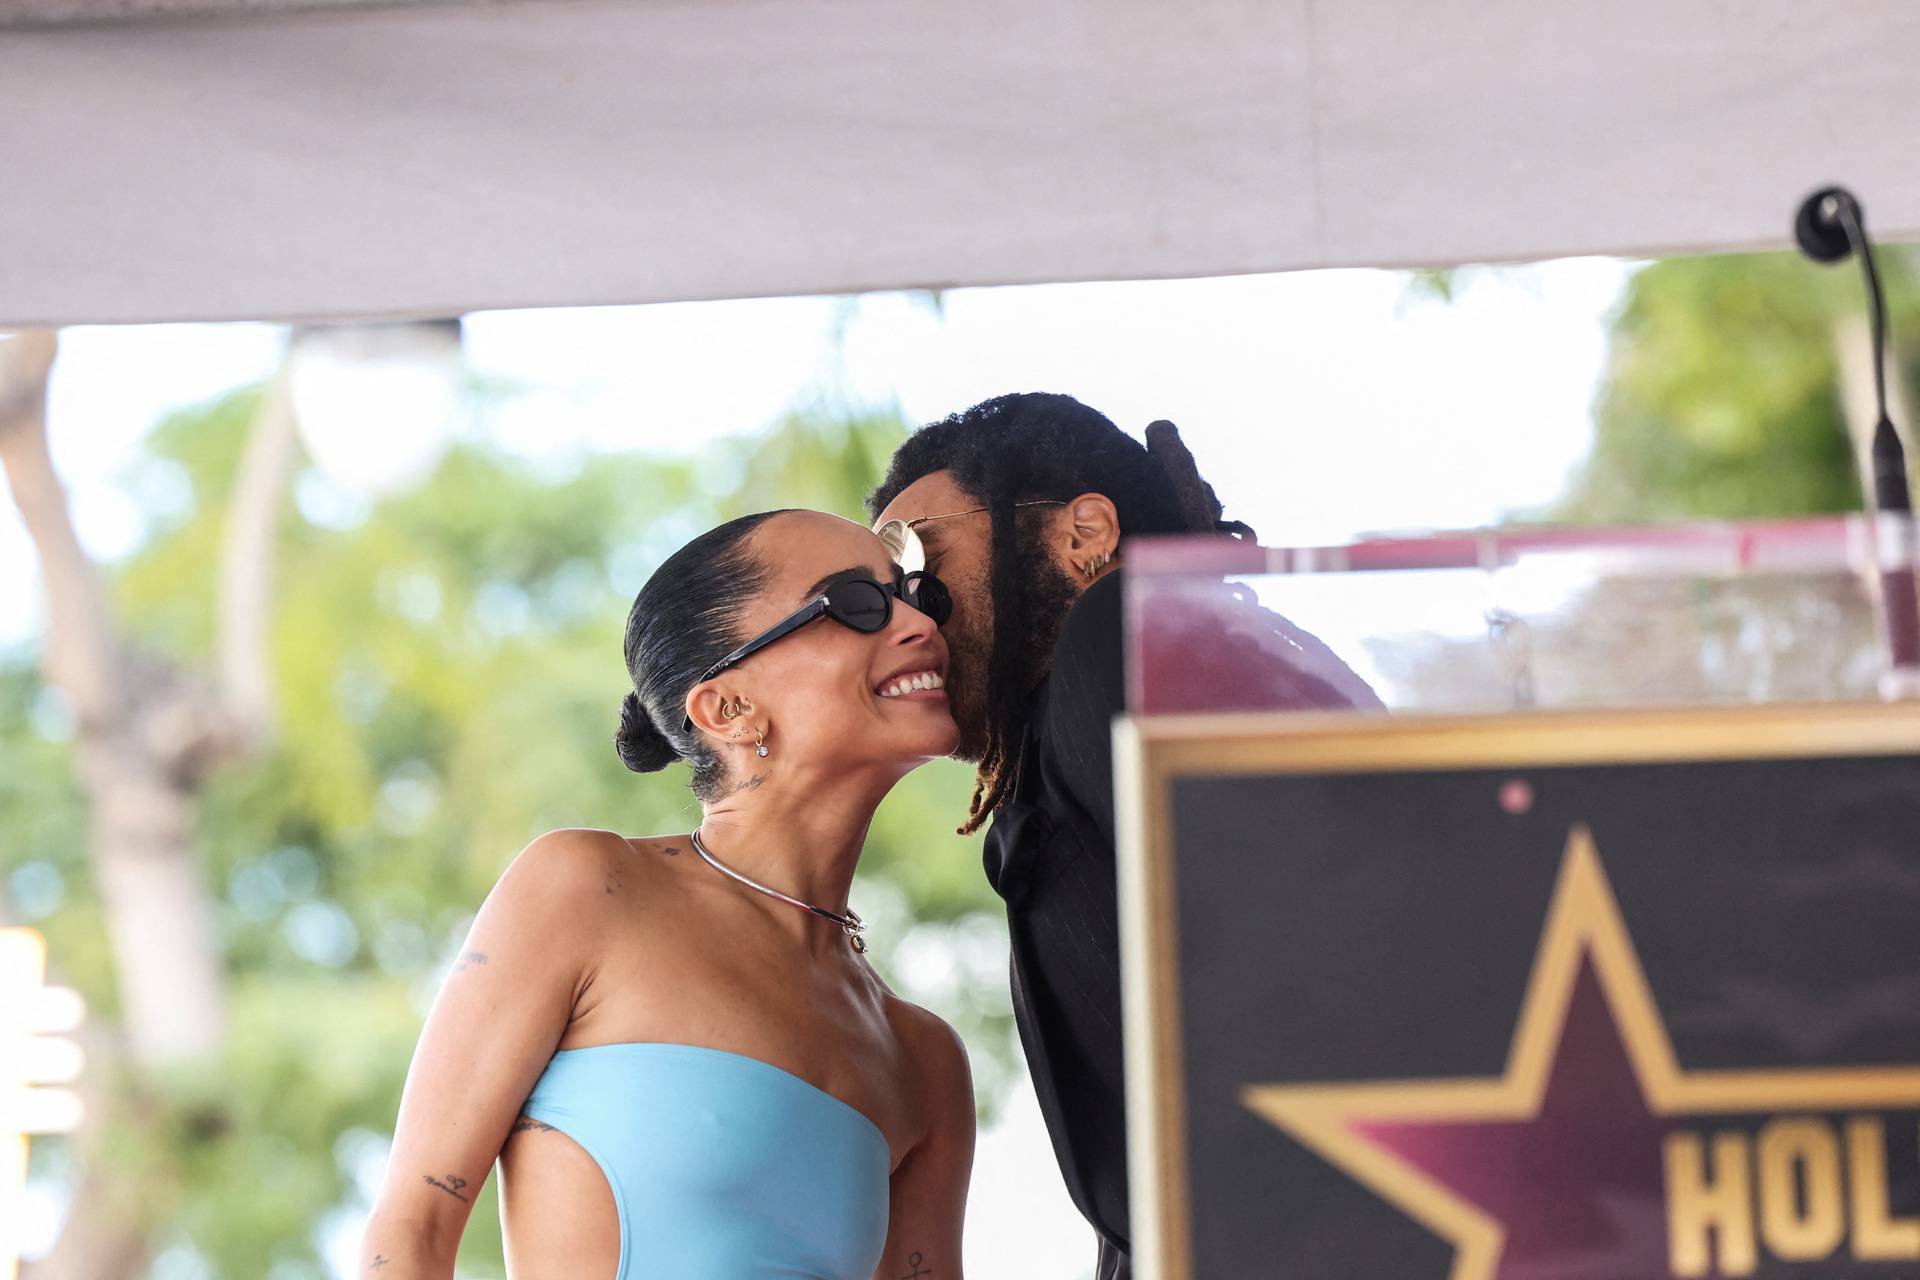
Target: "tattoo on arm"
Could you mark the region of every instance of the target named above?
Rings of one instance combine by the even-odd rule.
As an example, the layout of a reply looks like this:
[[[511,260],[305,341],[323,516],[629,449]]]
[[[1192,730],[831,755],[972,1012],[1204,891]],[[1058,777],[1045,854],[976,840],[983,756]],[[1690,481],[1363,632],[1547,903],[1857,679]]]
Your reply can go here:
[[[369,1271],[376,1271],[382,1269],[388,1264],[389,1260],[382,1255],[377,1254],[368,1267]]]
[[[554,1130],[554,1126],[526,1116],[521,1116],[512,1127],[511,1132],[515,1134],[528,1131],[548,1132]]]
[[[667,856],[672,856],[677,857],[681,850],[675,845],[667,845],[662,848],[661,852]]]
[[[921,1280],[934,1274],[931,1268],[923,1268],[923,1252],[916,1251],[908,1258],[908,1265],[914,1269],[901,1280]]]
[[[464,1203],[470,1203],[469,1199],[460,1192],[468,1184],[467,1180],[448,1173],[444,1180],[434,1178],[432,1175],[424,1175],[423,1179],[426,1183],[443,1191]]]
[[[473,951],[467,951],[461,955],[453,968],[453,972],[460,972],[472,966],[478,966],[485,967],[488,963],[488,957],[485,952]]]

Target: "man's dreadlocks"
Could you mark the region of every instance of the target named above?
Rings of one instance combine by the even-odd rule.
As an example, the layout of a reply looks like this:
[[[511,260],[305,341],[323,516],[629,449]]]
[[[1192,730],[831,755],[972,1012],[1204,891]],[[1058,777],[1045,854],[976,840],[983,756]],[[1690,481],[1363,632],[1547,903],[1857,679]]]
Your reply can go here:
[[[1041,677],[1065,608],[1044,577],[1058,569],[1039,552],[1037,534],[1046,517],[1032,510],[1016,511],[1015,504],[1044,499],[1067,501],[1083,493],[1101,493],[1115,504],[1122,536],[1200,532],[1253,533],[1244,524],[1220,521],[1221,506],[1170,422],[1156,422],[1148,428],[1145,448],[1098,412],[1063,394],[1026,393],[998,396],[916,431],[893,455],[886,476],[866,501],[873,518],[906,488],[931,473],[948,470],[959,487],[989,509],[991,522],[990,589],[994,606],[993,638],[987,673],[985,742],[964,834],[977,830],[1007,796],[1025,727],[1027,697]]]

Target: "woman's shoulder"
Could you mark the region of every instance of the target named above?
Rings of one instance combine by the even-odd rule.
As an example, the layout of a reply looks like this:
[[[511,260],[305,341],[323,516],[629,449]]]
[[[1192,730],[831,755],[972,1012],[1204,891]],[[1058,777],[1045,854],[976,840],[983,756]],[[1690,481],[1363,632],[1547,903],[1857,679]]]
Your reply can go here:
[[[937,1014],[889,992],[886,998],[889,1021],[898,1046],[908,1060],[913,1063],[928,1092],[948,1093],[963,1089],[971,1099],[971,1075],[966,1047],[958,1032]]]
[[[617,858],[620,851],[629,847],[624,838],[609,830],[572,827],[549,830],[531,840],[510,862],[502,877],[539,878],[543,881],[553,877],[565,878],[582,874],[590,869],[604,866]]]
[[[914,1143],[915,1147],[930,1141],[944,1145],[962,1138],[969,1146],[976,1115],[970,1063],[964,1041],[952,1026],[933,1012],[888,993],[888,1011],[909,1100],[921,1132]]]
[[[676,855],[687,845],[684,837],[626,837],[609,830],[589,828],[560,828],[544,833],[528,843],[507,866],[496,887],[496,894],[535,904],[565,902],[577,908],[584,903],[610,902],[642,886],[649,862]]]
[[[887,998],[889,1017],[896,1036],[902,1043],[945,1049],[959,1042],[958,1033],[940,1016],[922,1006],[889,992]]]

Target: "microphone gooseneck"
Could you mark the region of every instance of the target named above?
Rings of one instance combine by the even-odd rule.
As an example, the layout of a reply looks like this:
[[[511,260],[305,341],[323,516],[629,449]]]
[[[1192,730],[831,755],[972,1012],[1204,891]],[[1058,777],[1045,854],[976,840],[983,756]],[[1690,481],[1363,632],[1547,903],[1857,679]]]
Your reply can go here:
[[[1868,303],[1877,419],[1870,447],[1873,510],[1884,519],[1876,521],[1881,597],[1891,669],[1883,673],[1882,688],[1886,696],[1913,696],[1920,691],[1920,592],[1915,583],[1910,495],[1904,449],[1888,411],[1886,381],[1886,307],[1860,201],[1846,188],[1834,186],[1816,191],[1801,204],[1795,218],[1795,238],[1804,252],[1817,262],[1834,263],[1856,254],[1862,265]]]
[[[1835,186],[1816,191],[1801,204],[1795,220],[1796,239],[1804,252],[1815,261],[1834,264],[1852,254],[1860,258],[1868,301],[1877,419],[1871,445],[1874,483],[1873,501],[1877,511],[1904,514],[1912,512],[1903,446],[1888,412],[1885,365],[1886,349],[1886,312],[1884,296],[1859,200],[1846,188]]]

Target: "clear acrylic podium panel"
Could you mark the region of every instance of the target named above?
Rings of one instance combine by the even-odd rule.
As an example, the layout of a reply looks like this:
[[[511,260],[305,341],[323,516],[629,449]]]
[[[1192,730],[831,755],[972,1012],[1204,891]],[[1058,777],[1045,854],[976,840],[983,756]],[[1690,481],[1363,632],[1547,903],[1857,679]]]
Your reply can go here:
[[[1368,705],[1365,685],[1390,712],[1495,713],[1522,710],[1876,699],[1886,664],[1875,549],[1909,532],[1863,516],[1774,521],[1497,532],[1370,540],[1337,547],[1267,548],[1219,537],[1144,539],[1128,544],[1126,596],[1129,704],[1136,715]]]

